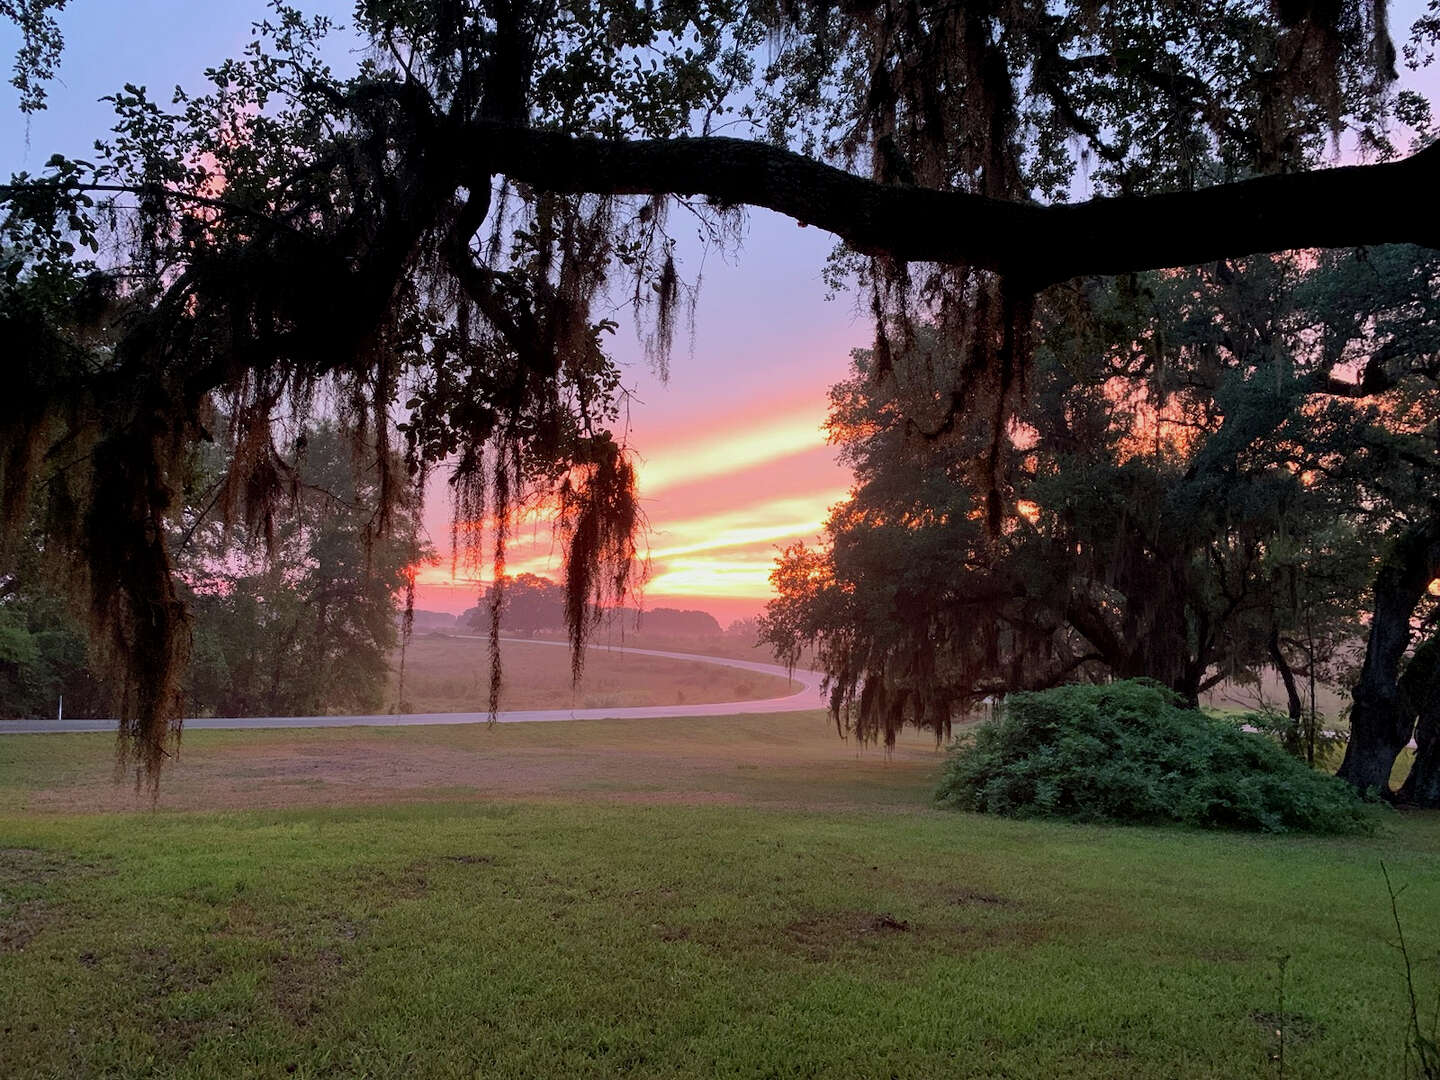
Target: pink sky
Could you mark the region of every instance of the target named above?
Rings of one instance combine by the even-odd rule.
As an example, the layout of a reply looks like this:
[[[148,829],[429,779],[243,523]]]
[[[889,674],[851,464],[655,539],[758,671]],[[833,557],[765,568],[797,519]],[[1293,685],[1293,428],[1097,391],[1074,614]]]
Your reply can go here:
[[[696,316],[693,355],[682,327],[667,384],[648,369],[632,331],[617,334],[617,353],[627,365],[625,383],[635,390],[629,441],[639,456],[639,491],[650,526],[651,579],[644,589],[645,606],[697,607],[711,612],[723,623],[758,613],[770,593],[768,576],[778,548],[797,539],[814,539],[830,506],[844,497],[850,480],[822,435],[829,386],[847,373],[850,349],[868,344],[869,327],[852,318],[851,297],[826,302],[818,273],[831,242],[825,234],[799,230],[791,221],[766,212],[756,212],[739,262],[727,264],[712,253],[706,264]],[[456,613],[473,605],[479,584],[451,578],[449,556],[421,575],[417,606]],[[513,542],[508,553],[509,571],[558,576],[561,562],[544,527],[532,527]],[[448,510],[440,478],[425,517],[437,549],[448,546]]]

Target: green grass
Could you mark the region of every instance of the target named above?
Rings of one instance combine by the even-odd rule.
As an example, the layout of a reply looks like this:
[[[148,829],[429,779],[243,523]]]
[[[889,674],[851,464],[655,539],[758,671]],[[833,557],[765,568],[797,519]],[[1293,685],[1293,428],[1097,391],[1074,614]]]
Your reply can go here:
[[[1388,816],[1376,838],[1323,840],[1015,822],[928,809],[826,812],[725,807],[477,803],[263,812],[0,817],[0,1076],[422,1076],[1273,1077],[1274,1016],[1287,1014],[1286,1076],[1352,1078],[1402,1075],[1403,993],[1379,862],[1407,889],[1401,901],[1416,952],[1434,954],[1440,894],[1440,819]],[[1277,1002],[1276,956],[1289,954],[1285,1004]]]

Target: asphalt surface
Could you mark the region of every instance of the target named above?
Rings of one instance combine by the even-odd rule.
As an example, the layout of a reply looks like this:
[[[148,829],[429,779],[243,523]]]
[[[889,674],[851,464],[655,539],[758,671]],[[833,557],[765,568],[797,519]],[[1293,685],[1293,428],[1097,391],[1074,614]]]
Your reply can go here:
[[[825,701],[820,691],[821,673],[799,669],[789,672],[781,666],[753,661],[656,650],[627,649],[592,644],[592,649],[712,664],[793,679],[802,689],[784,697],[689,705],[501,711],[494,719],[502,723],[557,722],[592,719],[678,718],[792,712],[825,708]],[[463,712],[327,716],[202,718],[185,719],[185,730],[339,727],[390,727],[488,723],[491,719],[489,712]],[[0,720],[0,734],[113,732],[117,721],[104,719]],[[524,643],[569,648],[567,643],[509,639]]]

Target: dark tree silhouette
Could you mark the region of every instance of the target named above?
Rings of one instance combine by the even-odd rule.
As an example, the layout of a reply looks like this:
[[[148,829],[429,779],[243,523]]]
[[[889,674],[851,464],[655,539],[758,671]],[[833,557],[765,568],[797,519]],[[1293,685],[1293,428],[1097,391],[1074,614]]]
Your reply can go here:
[[[1114,274],[1261,251],[1396,241],[1440,244],[1429,202],[1440,168],[1435,149],[1370,165],[1312,171],[1332,135],[1351,131],[1380,159],[1398,156],[1384,134],[1395,59],[1380,0],[1178,5],[890,0],[858,5],[687,0],[640,6],[626,0],[358,0],[355,22],[375,47],[353,78],[336,77],[319,55],[327,24],[279,4],[254,49],[214,69],[210,91],[163,106],[134,86],[116,93],[117,128],[89,162],[54,159],[44,174],[3,185],[4,311],[21,364],[0,417],[0,486],[10,507],[43,503],[49,551],[77,568],[94,630],[126,674],[121,725],[152,779],[175,732],[189,630],[165,539],[193,446],[220,437],[237,451],[218,511],[265,532],[284,499],[274,420],[332,391],[357,442],[383,463],[402,442],[409,475],[383,473],[374,530],[383,533],[401,489],[453,461],[458,557],[478,562],[482,522],[494,524],[493,573],[503,575],[505,542],[518,507],[550,503],[565,548],[566,615],[576,656],[599,612],[628,592],[639,526],[629,453],[616,429],[623,397],[599,302],[623,298],[649,313],[654,357],[662,368],[686,291],[667,222],[683,212],[718,244],[735,231],[742,206],[766,206],[832,232],[844,243],[835,267],[853,272],[877,320],[876,378],[891,377],[897,356],[920,366],[946,407],[930,438],[983,416],[991,445],[977,464],[996,500],[1005,421],[1024,382],[1036,290],[1078,274]],[[52,1],[0,6],[26,33],[17,83],[29,108],[58,54]],[[1079,145],[1092,157],[1096,199],[1068,205]],[[922,356],[910,347],[917,314],[935,326],[945,347]],[[748,127],[748,140],[717,136],[722,127]],[[1423,127],[1423,103],[1407,102],[1407,116]]]

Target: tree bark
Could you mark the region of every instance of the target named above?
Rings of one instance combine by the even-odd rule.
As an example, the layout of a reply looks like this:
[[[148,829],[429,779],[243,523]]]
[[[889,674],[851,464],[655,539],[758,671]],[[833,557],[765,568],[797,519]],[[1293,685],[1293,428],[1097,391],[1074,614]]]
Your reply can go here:
[[[1033,291],[1078,275],[1107,275],[1196,264],[1260,253],[1401,243],[1440,248],[1440,217],[1433,213],[1433,193],[1440,188],[1440,142],[1399,161],[1266,176],[1194,190],[1133,197],[1100,197],[1077,203],[1042,204],[872,180],[795,152],[757,141],[714,136],[657,140],[608,140],[549,131],[493,120],[475,120],[449,134],[435,192],[459,188],[483,192],[496,174],[541,190],[602,195],[698,195],[719,206],[760,206],[832,233],[857,251],[907,262],[960,263],[1001,272],[1017,289]],[[255,207],[166,188],[164,195],[235,213],[256,215]],[[0,185],[0,202],[56,186],[44,180]],[[155,192],[154,187],[66,182],[61,190]]]
[[[1278,628],[1272,628],[1268,642],[1268,650],[1273,665],[1280,676],[1286,692],[1288,713],[1290,726],[1285,733],[1282,744],[1287,751],[1299,757],[1302,749],[1302,731],[1304,719],[1304,707],[1294,674],[1280,646]]]
[[[1410,772],[1398,794],[1399,801],[1422,808],[1440,808],[1440,694],[1432,696],[1420,712],[1416,730],[1416,756]]]
[[[1410,619],[1440,563],[1440,516],[1433,514],[1402,533],[1377,573],[1370,633],[1360,678],[1353,692],[1350,739],[1338,775],[1360,789],[1390,795],[1389,778],[1396,759],[1411,737],[1415,714],[1407,707],[1399,687],[1399,669],[1410,638]]]
[[[1415,651],[1400,680],[1402,697],[1408,709],[1418,717],[1414,734],[1417,745],[1416,756],[1409,773],[1398,794],[1399,801],[1423,808],[1440,808],[1440,635],[1433,636]]]
[[[1440,143],[1398,162],[1340,167],[1264,177],[1192,191],[1045,205],[870,180],[791,151],[756,141],[717,137],[624,141],[582,137],[488,122],[474,122],[465,129],[455,149],[461,174],[479,178],[499,174],[543,190],[597,194],[700,195],[719,205],[764,207],[837,235],[856,250],[900,260],[966,264],[994,270],[1034,289],[1082,274],[1111,274],[1188,265],[1263,252],[1395,243],[1440,247],[1440,217],[1432,213],[1434,192],[1440,188]]]

